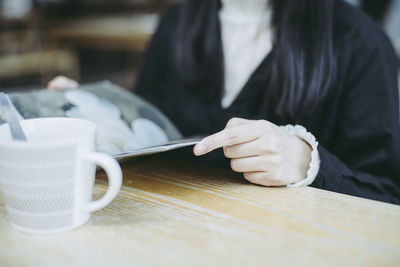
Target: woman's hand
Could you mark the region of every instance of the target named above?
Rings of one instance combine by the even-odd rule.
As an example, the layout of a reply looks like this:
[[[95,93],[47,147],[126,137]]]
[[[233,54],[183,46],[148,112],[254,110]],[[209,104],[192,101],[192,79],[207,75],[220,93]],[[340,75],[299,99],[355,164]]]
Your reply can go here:
[[[231,166],[232,170],[243,173],[245,179],[253,183],[268,186],[281,186],[297,182],[306,178],[311,158],[311,147],[303,140],[286,132],[274,124],[264,120],[248,120],[237,118],[233,118],[227,124],[224,130],[209,136],[205,138],[194,147],[194,155],[202,155],[218,148],[223,147],[224,155],[231,160]]]
[[[69,89],[78,87],[78,82],[72,79],[68,78],[64,76],[57,76],[54,78],[48,83],[47,88],[50,90],[55,90],[53,91]]]

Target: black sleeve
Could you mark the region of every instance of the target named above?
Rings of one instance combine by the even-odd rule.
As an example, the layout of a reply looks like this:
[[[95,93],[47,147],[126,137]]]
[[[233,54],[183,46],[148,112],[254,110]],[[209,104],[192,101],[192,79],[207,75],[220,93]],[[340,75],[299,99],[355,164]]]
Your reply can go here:
[[[362,42],[354,48],[353,54],[349,60],[349,66],[343,88],[345,88],[340,104],[339,113],[333,144],[329,151],[320,144],[318,151],[321,159],[320,170],[312,186],[343,193],[393,203],[400,204],[400,136],[399,103],[396,57],[391,45],[382,32],[369,40]]]
[[[174,5],[163,15],[156,31],[153,35],[144,55],[144,60],[139,75],[138,80],[133,91],[140,96],[165,112],[165,99],[167,92],[166,88],[164,88],[163,83],[167,78],[167,75],[170,75],[171,64],[170,60],[171,54],[171,38],[175,29],[176,19],[178,15],[178,5]]]

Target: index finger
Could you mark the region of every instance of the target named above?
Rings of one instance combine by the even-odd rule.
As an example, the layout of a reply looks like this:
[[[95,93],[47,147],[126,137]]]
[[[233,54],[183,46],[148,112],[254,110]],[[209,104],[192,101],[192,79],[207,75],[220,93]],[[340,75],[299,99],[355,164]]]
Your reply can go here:
[[[205,138],[197,144],[194,148],[194,155],[202,155],[210,152],[218,148],[244,143],[258,139],[260,136],[259,131],[246,124],[245,125],[241,125],[237,127],[231,128],[226,128],[223,130]]]

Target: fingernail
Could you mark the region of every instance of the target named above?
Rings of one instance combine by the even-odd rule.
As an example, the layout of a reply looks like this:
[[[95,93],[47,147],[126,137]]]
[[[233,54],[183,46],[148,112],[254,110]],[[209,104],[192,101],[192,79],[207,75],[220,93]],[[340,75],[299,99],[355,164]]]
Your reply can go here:
[[[206,146],[202,144],[198,144],[197,146],[196,144],[195,151],[196,155],[200,155],[206,152],[207,151],[207,147]]]

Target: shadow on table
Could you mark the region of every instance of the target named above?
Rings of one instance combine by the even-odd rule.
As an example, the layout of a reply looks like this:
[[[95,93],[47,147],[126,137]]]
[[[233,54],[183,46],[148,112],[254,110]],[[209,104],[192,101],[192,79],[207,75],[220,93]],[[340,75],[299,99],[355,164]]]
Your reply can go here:
[[[227,188],[237,185],[251,185],[241,175],[226,168],[213,166],[201,161],[195,161],[178,157],[173,153],[168,152],[157,155],[151,155],[138,158],[134,158],[121,164],[123,171],[123,186],[117,197],[105,208],[92,214],[91,225],[128,224],[137,225],[150,223],[155,224],[162,223],[166,220],[171,218],[172,214],[178,216],[181,212],[183,215],[188,206],[192,206],[208,197],[211,190],[218,194],[223,194]],[[104,172],[98,172],[94,194],[94,199],[98,199],[103,195],[107,188],[107,179]]]

